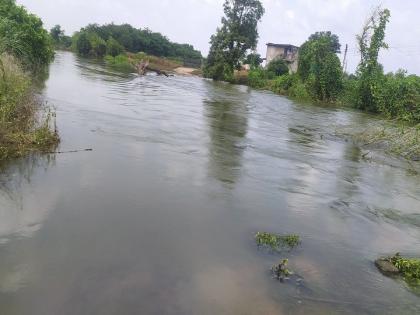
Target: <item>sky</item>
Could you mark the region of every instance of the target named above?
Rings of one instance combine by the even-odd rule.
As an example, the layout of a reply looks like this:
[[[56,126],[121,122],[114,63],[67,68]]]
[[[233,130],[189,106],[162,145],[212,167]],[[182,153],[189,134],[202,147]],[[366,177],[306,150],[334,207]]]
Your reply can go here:
[[[262,0],[266,12],[259,26],[260,37],[257,51],[265,57],[267,42],[290,44],[299,46],[315,31],[331,31],[339,36],[342,47],[349,44],[348,63],[348,71],[353,72],[360,58],[357,49],[355,37],[374,8],[379,5],[391,10],[391,19],[386,32],[386,41],[391,48],[387,51],[382,52],[380,58],[386,71],[395,71],[402,68],[411,73],[420,74],[420,20],[417,15],[420,10],[420,1],[416,0],[267,0]],[[117,24],[128,23],[138,28],[147,28],[163,34],[173,41],[181,43],[189,43],[207,55],[209,47],[209,39],[219,25],[223,12],[223,0],[62,0],[17,0],[17,3],[23,5],[30,11],[41,17],[47,29],[59,23],[68,35],[90,23],[97,23],[101,24],[113,22]]]

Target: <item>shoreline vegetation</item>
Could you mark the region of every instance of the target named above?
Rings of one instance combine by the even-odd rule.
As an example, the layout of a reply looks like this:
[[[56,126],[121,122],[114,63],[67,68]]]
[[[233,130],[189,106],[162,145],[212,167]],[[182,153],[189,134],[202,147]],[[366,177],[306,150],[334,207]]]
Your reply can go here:
[[[54,54],[53,47],[47,32],[42,26],[41,19],[29,13],[22,7],[16,5],[14,0],[1,0],[0,5],[0,165],[8,159],[22,157],[34,152],[45,152],[54,150],[60,141],[55,125],[55,112],[50,108],[43,106],[42,101],[36,93],[36,78],[35,73],[47,73],[47,66],[53,60]]]
[[[345,57],[342,64],[339,57],[341,46],[338,36],[328,31],[314,32],[299,49],[297,73],[292,71],[290,62],[280,57],[271,61],[266,67],[261,66],[263,59],[255,51],[258,40],[257,26],[264,13],[264,8],[259,0],[245,1],[239,0],[234,2],[226,1],[221,25],[210,39],[211,48],[203,69],[205,77],[230,83],[247,85],[253,88],[270,91],[300,101],[345,108],[351,108],[375,114],[395,124],[387,123],[380,129],[367,126],[364,131],[356,130],[347,131],[347,135],[351,135],[354,142],[363,146],[379,147],[392,154],[414,161],[420,161],[420,76],[408,75],[405,70],[399,70],[395,73],[384,73],[383,67],[378,61],[380,50],[388,48],[385,38],[386,28],[391,16],[391,11],[377,7],[362,27],[362,31],[356,37],[361,60],[354,75],[345,72]],[[243,64],[249,65],[250,70],[244,70]]]
[[[51,36],[53,37],[57,47],[63,47],[71,50],[82,56],[88,57],[103,58],[108,65],[118,70],[126,72],[137,72],[139,64],[147,63],[147,70],[161,74],[167,75],[167,71],[174,73],[187,74],[193,73],[199,75],[203,58],[200,52],[192,46],[188,44],[180,44],[172,42],[160,33],[153,32],[148,29],[137,29],[128,24],[117,25],[112,23],[103,25],[94,24],[90,24],[74,34],[71,38],[66,36],[58,24],[51,31]]]

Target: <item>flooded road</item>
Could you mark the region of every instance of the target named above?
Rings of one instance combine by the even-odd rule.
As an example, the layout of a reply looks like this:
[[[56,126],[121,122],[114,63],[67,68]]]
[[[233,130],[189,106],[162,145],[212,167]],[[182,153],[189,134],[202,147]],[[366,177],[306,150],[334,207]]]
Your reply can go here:
[[[372,263],[379,256],[399,252],[420,256],[420,176],[412,175],[403,168],[364,159],[360,150],[350,142],[333,137],[333,125],[352,125],[356,128],[364,128],[372,118],[360,113],[303,105],[273,94],[196,78],[122,75],[68,53],[58,53],[43,93],[50,104],[56,106],[58,127],[62,140],[60,151],[93,148],[92,152],[72,153],[18,161],[7,168],[0,182],[0,314],[102,314],[420,314],[420,297],[413,294],[403,282],[383,277]],[[282,234],[300,234],[303,244],[295,251],[273,254],[257,249],[253,236],[258,230]],[[289,258],[289,266],[304,280],[281,283],[273,279],[268,269],[282,258]]]

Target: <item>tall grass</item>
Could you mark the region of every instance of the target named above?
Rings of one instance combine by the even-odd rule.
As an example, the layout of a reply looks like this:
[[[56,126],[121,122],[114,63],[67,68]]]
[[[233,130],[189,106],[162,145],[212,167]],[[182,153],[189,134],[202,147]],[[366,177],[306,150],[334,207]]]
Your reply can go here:
[[[37,98],[32,90],[32,86],[30,76],[21,68],[18,59],[4,52],[0,54],[0,161],[10,158],[22,156],[32,151],[47,151],[52,149],[59,141],[58,136],[52,125],[54,117],[54,113],[49,110],[43,110],[40,102]]]

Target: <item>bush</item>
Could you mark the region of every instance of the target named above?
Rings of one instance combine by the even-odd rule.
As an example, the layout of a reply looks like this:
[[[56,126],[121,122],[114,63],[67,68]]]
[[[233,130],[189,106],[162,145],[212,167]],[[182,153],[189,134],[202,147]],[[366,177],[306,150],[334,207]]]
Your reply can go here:
[[[110,66],[118,70],[126,72],[130,72],[135,70],[134,66],[133,65],[127,55],[119,55],[114,57],[109,55],[108,54],[105,58],[106,63]]]
[[[253,70],[249,71],[248,78],[248,82],[249,86],[256,88],[263,88],[267,87],[268,83],[268,78],[267,73],[264,69],[260,68],[258,68]]]
[[[120,44],[112,37],[111,37],[107,40],[106,47],[106,54],[114,57],[119,55],[123,53],[124,51],[124,47]]]
[[[19,65],[19,61],[14,57],[3,53],[0,57],[0,152],[0,161],[13,157],[19,157],[33,150],[45,151],[52,148],[58,143],[59,139],[57,133],[51,130],[51,120],[54,114],[48,111],[43,119],[39,114],[39,104],[35,101],[31,91],[31,81],[29,77],[22,69]]]
[[[43,27],[42,21],[36,16],[28,13],[24,7],[17,6],[14,0],[0,0],[0,44],[6,47],[2,48],[17,57],[24,63],[26,67],[34,68],[34,67],[46,65],[52,61],[54,56],[54,51],[52,41],[48,33]]]
[[[271,77],[272,78],[276,76],[281,76],[289,73],[289,68],[285,60],[281,59],[282,58],[279,58],[275,59],[268,64],[266,68],[267,71]]]
[[[92,34],[88,34],[88,37],[91,45],[91,49],[90,53],[92,56],[99,57],[104,57],[106,54],[107,49],[107,45],[104,39],[103,39],[96,34],[94,33],[90,33]]]
[[[395,74],[387,74],[382,81],[377,99],[377,103],[378,111],[390,118],[396,118],[411,122],[420,122],[420,78],[414,75],[406,76],[406,71],[399,71]]]
[[[77,53],[83,56],[88,56],[92,48],[92,46],[88,38],[87,34],[83,32],[77,35],[76,34],[75,45],[75,49]]]
[[[298,99],[303,100],[307,100],[311,99],[311,97],[307,90],[306,85],[302,82],[297,74],[286,74],[275,79],[272,84],[271,88],[273,92],[280,94],[289,96]]]

